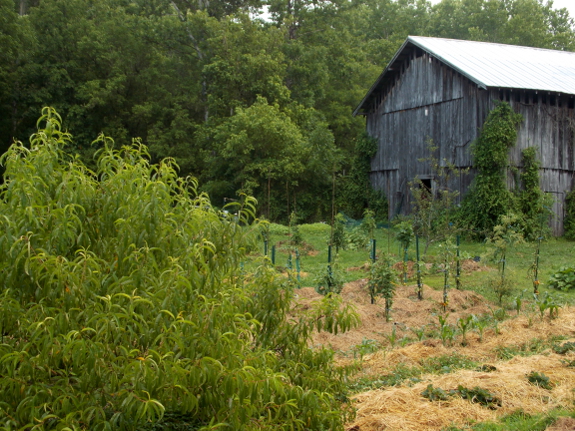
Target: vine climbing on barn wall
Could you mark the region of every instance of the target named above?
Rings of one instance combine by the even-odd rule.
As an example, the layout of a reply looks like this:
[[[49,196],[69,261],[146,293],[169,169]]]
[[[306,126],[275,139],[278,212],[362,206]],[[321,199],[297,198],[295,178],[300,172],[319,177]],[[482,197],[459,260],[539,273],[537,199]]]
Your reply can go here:
[[[515,200],[513,194],[507,188],[505,179],[508,162],[508,150],[515,145],[517,138],[517,128],[523,119],[522,114],[515,113],[508,103],[500,101],[488,115],[478,138],[473,145],[472,149],[473,159],[473,167],[478,171],[471,186],[462,203],[460,216],[463,224],[469,226],[477,236],[483,236],[492,231],[500,216],[505,214],[515,209]]]

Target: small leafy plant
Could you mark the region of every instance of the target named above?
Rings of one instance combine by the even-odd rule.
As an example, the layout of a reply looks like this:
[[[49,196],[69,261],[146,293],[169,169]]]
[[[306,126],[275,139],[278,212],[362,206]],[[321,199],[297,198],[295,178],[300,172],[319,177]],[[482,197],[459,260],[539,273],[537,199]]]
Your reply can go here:
[[[385,300],[385,315],[386,321],[390,321],[390,316],[393,299],[395,293],[396,279],[395,273],[390,265],[388,259],[380,259],[380,260],[371,265],[370,278],[368,284],[369,291],[370,293],[371,303],[374,304],[377,296],[382,296]]]
[[[502,406],[501,399],[496,396],[490,392],[486,389],[476,386],[472,389],[466,388],[459,384],[456,394],[457,395],[474,403],[478,403],[491,409],[495,409]]]
[[[444,346],[451,345],[455,336],[456,332],[454,327],[448,323],[447,324],[447,319],[448,315],[443,316],[439,314],[438,318],[440,326],[439,330],[439,334],[441,339]]]
[[[322,295],[327,295],[331,293],[335,293],[338,294],[342,291],[344,283],[343,275],[341,273],[336,263],[327,265],[325,271],[318,276],[315,281],[315,291]]]
[[[558,317],[560,305],[558,304],[552,296],[547,293],[541,297],[535,297],[536,306],[539,311],[541,320],[543,320],[544,316],[546,310],[549,310],[549,317],[552,319]]]
[[[566,354],[575,351],[575,342],[567,342],[561,345],[553,345],[552,349],[555,353],[560,354]]]
[[[474,329],[478,331],[479,337],[479,342],[483,342],[484,331],[488,328],[491,323],[491,321],[488,315],[483,316],[479,317],[475,315],[473,315],[473,325]]]
[[[457,324],[458,327],[462,335],[462,345],[465,346],[467,345],[467,341],[466,336],[467,332],[473,329],[474,325],[473,315],[469,315],[465,317],[463,317],[458,319]]]
[[[545,389],[552,390],[555,385],[550,379],[550,378],[543,373],[535,372],[537,371],[533,371],[526,375],[528,380],[531,384],[541,387]]]
[[[556,273],[552,274],[548,282],[549,286],[555,289],[563,291],[569,291],[575,287],[575,268],[570,266],[562,266]]]
[[[420,394],[425,398],[426,398],[430,401],[445,401],[449,399],[450,394],[444,390],[440,388],[432,386],[434,384],[429,384],[425,390]]]

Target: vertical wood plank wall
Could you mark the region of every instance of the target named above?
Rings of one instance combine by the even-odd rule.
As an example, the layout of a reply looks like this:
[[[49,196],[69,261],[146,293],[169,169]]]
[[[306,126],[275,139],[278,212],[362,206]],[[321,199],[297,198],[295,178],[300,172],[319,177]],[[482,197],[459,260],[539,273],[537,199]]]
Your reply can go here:
[[[396,79],[377,99],[380,103],[367,114],[367,132],[379,141],[378,150],[371,163],[371,181],[375,189],[383,191],[389,199],[389,218],[401,213],[406,214],[411,210],[409,184],[417,177],[424,179],[431,178],[432,174],[429,164],[421,160],[429,157],[428,142],[430,138],[439,148],[435,155],[441,161],[446,160],[458,167],[464,168],[472,165],[471,144],[477,137],[489,110],[493,108],[496,100],[505,100],[518,112],[523,115],[524,120],[519,129],[517,145],[510,150],[510,168],[508,172],[508,187],[515,187],[516,176],[512,167],[520,167],[522,149],[535,145],[541,162],[540,181],[543,190],[552,193],[555,198],[554,209],[556,216],[552,222],[553,232],[557,235],[563,234],[564,202],[565,194],[572,189],[575,164],[573,144],[575,121],[572,96],[537,93],[533,91],[502,89],[480,89],[475,83],[426,53],[421,53],[418,57],[414,55],[406,60],[401,72]],[[469,174],[451,180],[449,187],[460,192],[460,200],[473,180],[474,173],[472,169]]]

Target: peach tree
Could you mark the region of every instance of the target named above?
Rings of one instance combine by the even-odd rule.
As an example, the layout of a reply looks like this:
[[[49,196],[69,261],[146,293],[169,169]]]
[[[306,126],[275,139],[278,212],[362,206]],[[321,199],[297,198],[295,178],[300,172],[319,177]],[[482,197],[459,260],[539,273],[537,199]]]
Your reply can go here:
[[[116,150],[111,139],[100,135],[96,171],[91,171],[66,151],[73,145],[71,136],[61,128],[61,119],[52,108],[44,108],[37,131],[26,145],[16,141],[0,160],[6,171],[0,194],[0,430],[243,430],[341,430],[352,410],[342,405],[347,396],[341,378],[343,371],[333,366],[331,350],[308,348],[313,328],[336,332],[348,329],[358,318],[347,310],[327,297],[306,315],[292,314],[293,286],[268,266],[255,262],[249,272],[243,266],[261,228],[254,218],[255,201],[248,197],[221,212],[212,206],[208,196],[199,192],[195,179],[178,177],[178,166],[170,159],[151,165],[146,147],[137,141]]]

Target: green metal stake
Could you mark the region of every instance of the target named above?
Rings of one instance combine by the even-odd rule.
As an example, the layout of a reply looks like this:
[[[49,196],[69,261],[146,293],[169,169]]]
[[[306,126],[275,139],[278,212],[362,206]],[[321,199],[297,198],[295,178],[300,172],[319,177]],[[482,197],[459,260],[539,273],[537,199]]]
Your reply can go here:
[[[448,254],[446,249],[446,252],[444,264],[445,265],[444,270],[444,282],[443,297],[443,301],[442,305],[443,307],[443,311],[446,312],[447,311],[448,301],[449,276],[449,267]]]
[[[422,290],[422,281],[421,277],[420,260],[419,242],[419,238],[417,234],[416,236],[416,247],[417,269],[417,283],[418,287],[417,292],[418,299],[421,300],[423,299]]]
[[[288,259],[287,267],[291,270],[293,266],[292,265],[292,254],[293,253],[289,252]]]
[[[375,263],[376,259],[376,241],[375,239],[371,239],[371,248],[370,257],[373,263]]]
[[[458,234],[456,237],[456,243],[457,247],[456,252],[456,288],[457,290],[461,290],[460,271],[460,237]]]
[[[332,262],[332,245],[329,245],[328,248],[328,264]]]
[[[271,260],[273,265],[275,265],[275,262],[276,248],[274,244],[271,249]]]

